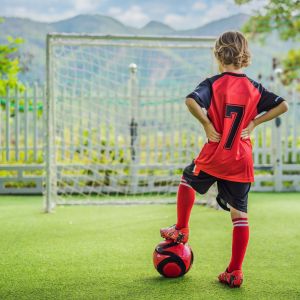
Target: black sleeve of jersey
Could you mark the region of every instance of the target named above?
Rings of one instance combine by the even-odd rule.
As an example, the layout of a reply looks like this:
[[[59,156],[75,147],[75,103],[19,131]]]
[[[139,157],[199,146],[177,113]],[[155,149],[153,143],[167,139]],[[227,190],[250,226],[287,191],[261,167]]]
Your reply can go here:
[[[186,96],[186,98],[193,98],[199,105],[207,110],[208,110],[209,107],[211,102],[212,92],[211,88],[211,84],[208,79],[206,79],[198,85],[194,91]]]
[[[277,95],[271,92],[270,92],[263,87],[260,88],[262,88],[261,92],[261,96],[257,106],[257,110],[259,114],[263,112],[269,111],[271,109],[275,107],[285,100],[284,99]]]

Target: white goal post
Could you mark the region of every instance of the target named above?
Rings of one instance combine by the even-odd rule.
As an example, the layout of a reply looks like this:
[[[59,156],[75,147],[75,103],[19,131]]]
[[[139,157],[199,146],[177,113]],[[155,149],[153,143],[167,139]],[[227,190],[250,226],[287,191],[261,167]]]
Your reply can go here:
[[[183,167],[188,164],[199,151],[206,139],[199,125],[188,113],[184,106],[184,98],[200,81],[216,72],[213,56],[214,37],[148,36],[124,36],[52,33],[47,35],[46,65],[47,69],[47,111],[45,124],[46,134],[45,161],[45,209],[48,213],[58,204],[89,204],[104,203],[103,199],[122,201],[125,195],[129,199],[139,198],[146,199],[148,195],[157,195],[158,201],[169,199],[166,195],[174,197]]]

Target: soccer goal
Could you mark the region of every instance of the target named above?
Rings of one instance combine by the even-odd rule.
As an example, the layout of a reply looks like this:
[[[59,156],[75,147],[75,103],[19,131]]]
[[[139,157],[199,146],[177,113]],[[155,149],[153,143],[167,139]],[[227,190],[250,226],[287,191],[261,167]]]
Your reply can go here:
[[[47,105],[45,162],[46,160],[45,195],[46,211],[50,211],[56,204],[94,204],[106,201],[163,201],[174,200],[183,167],[188,164],[206,141],[205,136],[196,120],[189,114],[184,104],[185,96],[194,89],[199,82],[216,71],[212,51],[215,37],[173,37],[137,36],[109,36],[62,34],[47,34]]]

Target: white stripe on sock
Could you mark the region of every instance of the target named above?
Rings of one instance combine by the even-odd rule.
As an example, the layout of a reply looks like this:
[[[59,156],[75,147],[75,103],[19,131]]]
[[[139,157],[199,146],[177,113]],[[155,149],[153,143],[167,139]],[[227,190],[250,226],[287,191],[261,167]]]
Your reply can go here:
[[[236,221],[232,223],[234,224],[244,223],[248,223],[248,221],[247,220],[239,220],[241,221]]]
[[[248,219],[243,219],[239,220],[233,220],[233,223],[240,222],[248,222]]]
[[[246,224],[237,224],[233,226],[236,227],[247,226],[248,227],[250,225]]]

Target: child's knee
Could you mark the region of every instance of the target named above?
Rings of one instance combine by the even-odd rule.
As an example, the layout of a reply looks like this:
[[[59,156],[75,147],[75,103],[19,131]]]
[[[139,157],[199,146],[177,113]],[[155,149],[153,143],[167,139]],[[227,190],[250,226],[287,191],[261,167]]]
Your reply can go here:
[[[248,214],[246,212],[240,211],[232,207],[230,207],[231,218],[233,219],[240,218],[248,218]]]

